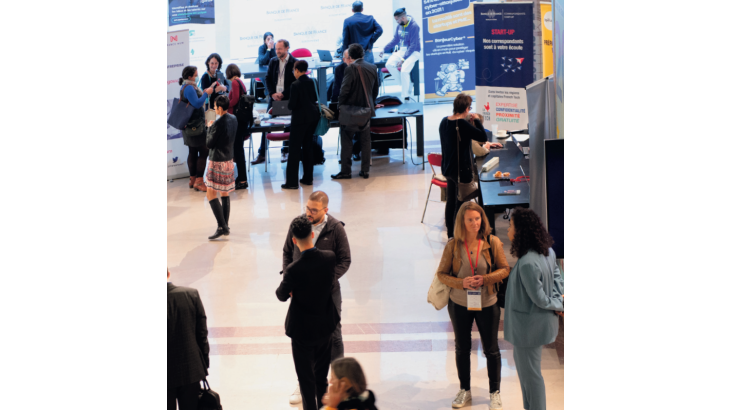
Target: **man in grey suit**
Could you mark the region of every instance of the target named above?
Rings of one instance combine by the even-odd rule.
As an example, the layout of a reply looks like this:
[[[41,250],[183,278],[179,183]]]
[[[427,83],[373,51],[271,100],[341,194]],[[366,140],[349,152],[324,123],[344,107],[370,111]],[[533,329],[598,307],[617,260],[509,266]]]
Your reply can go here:
[[[196,410],[198,405],[198,396],[200,392],[200,383],[208,374],[207,369],[209,365],[209,346],[207,338],[207,320],[203,305],[196,289],[172,285],[170,281],[170,273],[168,268],[167,322],[167,410],[176,410],[176,402],[180,410]]]
[[[362,126],[347,123],[346,118],[343,114],[343,106],[360,107],[369,107],[371,116],[375,116],[375,99],[378,94],[378,76],[376,66],[363,60],[364,51],[360,44],[355,43],[348,46],[348,53],[353,62],[345,68],[345,72],[339,96],[338,107],[340,111],[341,139],[342,148],[341,155],[341,172],[331,177],[334,179],[351,179],[353,141],[353,135],[358,132],[362,149],[362,158],[360,176],[367,179],[369,175],[371,152],[370,119]]]

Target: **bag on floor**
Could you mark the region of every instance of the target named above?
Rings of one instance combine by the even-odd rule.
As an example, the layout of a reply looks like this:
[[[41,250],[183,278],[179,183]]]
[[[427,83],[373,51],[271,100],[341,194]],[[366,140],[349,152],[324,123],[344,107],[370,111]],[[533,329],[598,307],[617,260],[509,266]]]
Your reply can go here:
[[[199,394],[198,406],[197,409],[200,410],[222,410],[219,394],[211,390],[206,379],[203,379],[204,387]]]
[[[325,160],[324,152],[323,147],[323,141],[321,136],[314,136],[312,148],[312,157],[314,165],[320,165],[324,164]]]

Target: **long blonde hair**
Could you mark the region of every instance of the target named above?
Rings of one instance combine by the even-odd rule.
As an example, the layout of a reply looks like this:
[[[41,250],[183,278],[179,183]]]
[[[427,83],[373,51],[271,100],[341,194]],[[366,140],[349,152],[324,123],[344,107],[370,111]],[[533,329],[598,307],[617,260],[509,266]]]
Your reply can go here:
[[[454,236],[458,246],[464,242],[466,234],[465,221],[464,223],[466,211],[471,210],[479,212],[481,217],[481,225],[477,234],[477,238],[485,239],[486,241],[492,229],[488,222],[484,210],[476,202],[469,201],[462,204],[457,214],[455,222]]]

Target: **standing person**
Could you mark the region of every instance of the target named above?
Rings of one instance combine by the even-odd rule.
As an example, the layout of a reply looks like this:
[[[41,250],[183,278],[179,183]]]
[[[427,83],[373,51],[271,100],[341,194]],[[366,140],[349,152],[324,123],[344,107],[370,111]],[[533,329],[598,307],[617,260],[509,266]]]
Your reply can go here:
[[[546,410],[546,394],[544,382],[541,372],[541,357],[543,345],[554,342],[558,333],[559,321],[556,313],[564,311],[564,285],[561,270],[557,264],[555,254],[551,247],[553,241],[536,213],[532,210],[518,207],[512,212],[508,236],[512,242],[511,254],[518,258],[505,293],[504,338],[514,345],[513,356],[521,387],[524,409],[535,410]]]
[[[373,392],[367,389],[367,383],[365,375],[359,363],[353,358],[341,358],[333,361],[330,376],[330,384],[327,394],[324,398],[323,401],[326,406],[323,410],[349,410],[353,409],[362,410],[377,410],[375,403],[375,396]]]
[[[327,374],[331,358],[332,342],[332,334],[340,319],[332,300],[331,291],[335,277],[336,255],[330,251],[317,249],[313,244],[314,234],[311,223],[305,215],[295,217],[290,226],[291,240],[301,253],[300,257],[286,267],[281,284],[276,291],[277,298],[283,302],[292,297],[285,323],[286,335],[291,338],[293,360],[298,377],[304,410],[316,410],[322,406],[322,400],[327,388]]]
[[[185,104],[190,103],[194,108],[192,115],[182,133],[184,144],[189,147],[189,152],[187,160],[190,176],[189,188],[193,188],[197,191],[207,191],[203,176],[208,150],[205,144],[205,116],[203,107],[207,97],[214,92],[213,87],[209,87],[204,90],[198,89],[197,82],[198,73],[196,66],[186,66],[182,72],[182,77],[178,80],[181,86],[180,95],[180,101]]]
[[[344,50],[342,58],[342,63],[335,68],[334,81],[331,102],[338,102],[339,98],[339,95],[345,70],[353,61],[349,56],[348,50]],[[362,158],[360,157],[361,149],[359,136],[356,132],[353,136],[354,143],[353,150],[353,161],[358,161]]]
[[[276,51],[277,59],[270,59],[267,73],[265,79],[265,85],[271,98],[268,103],[267,112],[272,106],[274,101],[281,101],[290,99],[291,86],[296,79],[293,73],[294,63],[298,60],[289,54],[289,43],[286,39],[281,39],[276,42]],[[262,132],[261,143],[257,159],[252,162],[253,165],[263,163],[266,159],[266,147],[267,141]],[[281,150],[281,163],[287,162],[289,150],[289,141],[284,141]]]
[[[210,150],[208,168],[206,177],[207,195],[212,211],[217,221],[218,225],[216,232],[207,239],[212,240],[224,235],[229,235],[230,231],[228,225],[230,210],[230,202],[229,193],[235,189],[233,154],[233,146],[236,138],[237,120],[235,116],[227,112],[229,105],[228,96],[219,96],[214,103],[217,119],[209,121],[206,145]],[[217,192],[221,193],[221,203],[218,199]]]
[[[341,139],[342,148],[341,155],[341,172],[332,176],[332,179],[351,179],[353,141],[353,133],[359,133],[362,152],[361,170],[359,175],[365,179],[369,178],[369,173],[371,153],[370,119],[368,119],[364,126],[360,127],[355,124],[348,124],[343,119],[343,110],[350,108],[342,106],[365,107],[370,107],[371,117],[375,115],[375,99],[378,94],[377,70],[376,66],[363,60],[363,48],[358,44],[352,44],[348,49],[349,56],[354,61],[346,69],[339,96],[338,107],[340,111]],[[365,83],[361,80],[361,76]]]
[[[250,137],[250,133],[246,124],[241,124],[241,129],[237,129],[233,150],[233,155],[234,161],[238,170],[238,175],[235,181],[235,190],[248,189],[245,151],[243,145],[245,140]],[[239,67],[235,64],[229,64],[226,69],[226,76],[231,84],[228,113],[234,115],[234,109],[237,105],[241,97],[246,94],[246,88],[240,78],[241,74]]]
[[[395,46],[398,46],[398,50],[394,52],[388,60],[386,66],[395,81],[396,85],[402,85],[401,97],[404,102],[411,99],[410,90],[410,74],[417,61],[420,59],[421,52],[420,37],[420,29],[417,23],[413,17],[406,14],[405,8],[400,8],[394,12],[394,18],[399,25],[393,38],[383,49],[389,52],[393,50]],[[381,52],[379,57],[383,57],[383,52]],[[419,87],[419,84],[414,84],[414,87]],[[400,73],[397,72],[400,67]]]
[[[342,298],[339,280],[348,270],[351,263],[351,255],[347,235],[344,228],[345,223],[328,214],[328,206],[329,200],[327,194],[322,191],[315,191],[309,197],[305,209],[305,215],[312,225],[314,234],[313,243],[318,249],[334,252],[336,256],[335,277],[334,285],[332,289],[332,299],[339,315],[342,311]],[[287,266],[301,257],[301,253],[291,240],[293,234],[290,228],[283,250],[283,265],[284,271]],[[342,336],[341,325],[339,322],[333,333],[331,361],[344,357],[344,346]],[[298,387],[290,398],[290,404],[297,404],[302,401]]]
[[[343,26],[343,49],[347,49],[352,44],[358,44],[363,48],[364,52],[363,58],[367,63],[374,64],[374,59],[372,50],[374,44],[383,33],[383,29],[374,18],[373,16],[362,14],[363,10],[363,2],[358,0],[353,3],[352,8],[353,15],[345,20]]]
[[[214,109],[214,102],[217,98],[219,96],[228,94],[229,85],[223,74],[220,70],[222,68],[223,62],[221,56],[217,53],[212,53],[206,60],[205,62],[207,69],[201,78],[201,85],[203,89],[213,86],[215,91],[208,99],[208,105],[207,109]]]
[[[312,146],[314,134],[320,116],[318,106],[318,101],[315,88],[316,84],[305,74],[309,68],[306,60],[297,60],[294,65],[294,75],[296,80],[292,85],[288,108],[292,111],[290,141],[290,155],[286,171],[286,181],[282,185],[282,189],[298,189],[299,185],[297,182],[300,158],[303,165],[303,178],[298,181],[305,185],[313,185],[313,167]]]
[[[176,410],[176,402],[179,410],[197,410],[198,396],[200,389],[200,381],[206,378],[209,365],[209,346],[207,338],[207,317],[197,289],[175,286],[170,280],[170,273],[168,268],[167,273],[168,286],[167,301],[167,410]]]
[[[484,129],[476,114],[470,113],[471,109],[472,98],[464,93],[459,93],[453,103],[453,115],[443,118],[440,124],[439,129],[442,153],[442,173],[447,180],[447,198],[445,210],[445,220],[448,238],[452,238],[454,234],[454,224],[455,216],[463,203],[457,199],[458,189],[458,178],[461,177],[461,183],[468,183],[472,181],[473,156],[471,150],[472,139],[485,144],[492,132]],[[488,144],[495,147],[502,146],[499,144]]]
[[[275,50],[274,35],[270,32],[266,32],[263,37],[263,44],[259,47],[258,52],[258,56],[255,62],[261,65],[268,65],[270,60],[276,56]]]
[[[497,303],[496,285],[509,275],[510,269],[505,256],[502,241],[492,234],[484,210],[476,203],[472,201],[463,203],[457,215],[454,240],[449,241],[445,248],[437,271],[439,280],[451,288],[448,306],[448,310],[454,332],[456,365],[461,388],[452,403],[452,407],[461,408],[472,399],[470,388],[472,324],[476,322],[487,361],[490,397],[490,409],[495,410],[502,408],[500,393],[501,371],[501,356],[498,344],[498,335],[500,316],[500,309]],[[467,295],[468,290],[481,291],[475,295]]]

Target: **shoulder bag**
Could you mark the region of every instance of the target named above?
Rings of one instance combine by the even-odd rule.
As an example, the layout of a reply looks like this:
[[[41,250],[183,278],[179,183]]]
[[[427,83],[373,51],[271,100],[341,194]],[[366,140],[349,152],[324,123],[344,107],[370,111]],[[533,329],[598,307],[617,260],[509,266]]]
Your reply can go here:
[[[450,288],[446,285],[441,282],[438,277],[438,273],[436,273],[433,280],[428,292],[427,298],[427,302],[433,305],[436,310],[440,310],[444,308],[448,303],[449,298],[450,294]]]
[[[316,83],[313,83],[317,97],[317,105],[319,109],[320,117],[315,130],[315,135],[319,136],[323,136],[328,132],[329,128],[329,121],[325,114],[324,114],[322,110],[322,106],[319,102],[318,88]]]
[[[245,136],[249,134],[248,130],[254,123],[253,111],[255,100],[255,96],[246,95],[239,78],[239,80],[232,81],[239,87],[239,98],[233,110],[233,113],[236,118],[238,123],[237,132],[237,136]]]
[[[361,67],[358,65],[354,67],[358,70],[364,92],[364,95],[367,101],[368,106],[364,107],[349,105],[342,105],[340,108],[339,120],[342,125],[353,125],[362,128],[366,125],[372,116],[372,109],[370,103],[369,96],[364,83],[363,75],[361,71]]]
[[[462,202],[467,202],[476,197],[478,194],[479,185],[478,187],[479,180],[476,174],[473,163],[470,164],[470,168],[472,175],[472,181],[469,183],[462,183],[460,179],[460,154],[459,143],[461,138],[457,119],[456,125],[457,137],[457,176],[458,186],[457,199]],[[469,147],[469,152],[470,162],[471,162],[471,147]]]
[[[184,105],[179,98],[174,98],[171,111],[167,121],[169,125],[179,130],[184,129],[191,117],[195,108],[188,102]],[[189,85],[186,84],[180,93],[184,93],[185,88]]]

